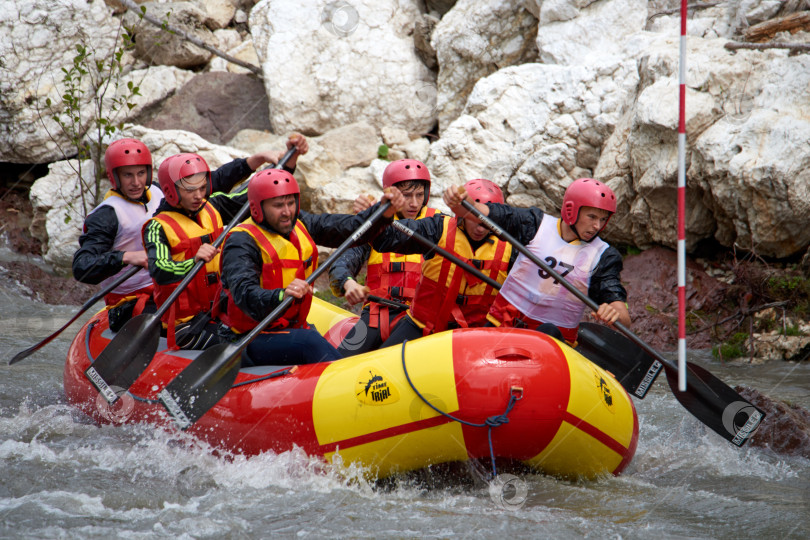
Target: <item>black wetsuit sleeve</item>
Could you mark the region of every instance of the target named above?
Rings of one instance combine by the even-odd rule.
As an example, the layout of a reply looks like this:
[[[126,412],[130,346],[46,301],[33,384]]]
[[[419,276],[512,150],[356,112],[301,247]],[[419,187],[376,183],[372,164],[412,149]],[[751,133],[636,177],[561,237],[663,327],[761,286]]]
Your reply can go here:
[[[260,250],[252,236],[244,231],[236,231],[230,235],[224,245],[221,257],[221,279],[223,287],[229,289],[235,304],[244,312],[255,320],[260,321],[275,309],[281,302],[284,289],[280,288],[272,289],[262,289],[260,279],[262,268],[262,258]]]
[[[229,192],[235,185],[249,177],[253,172],[248,165],[246,159],[239,158],[225,164],[211,172],[212,190],[213,193],[220,192]]]
[[[114,244],[118,231],[119,223],[114,208],[110,206],[104,205],[89,215],[84,222],[83,232],[79,239],[79,248],[74,254],[72,264],[72,272],[75,279],[81,283],[97,284],[119,272],[123,267],[123,251],[114,250]]]
[[[625,288],[622,284],[620,275],[623,268],[623,261],[620,253],[614,247],[610,246],[604,251],[592,276],[588,292],[588,296],[598,304],[609,303],[616,301],[627,302],[627,293]]]
[[[426,258],[431,258],[430,248],[425,246],[417,240],[393,227],[388,227],[379,234],[372,242],[372,247],[379,252],[392,252],[402,254],[424,254]],[[438,215],[417,220],[406,219],[399,221],[402,225],[427,239],[435,244],[441,239],[444,229],[444,216]]]
[[[363,224],[380,207],[378,203],[357,214],[314,214],[301,210],[298,218],[306,227],[314,242],[319,245],[327,247],[338,247],[348,238],[354,234]],[[391,223],[392,218],[381,217],[362,235],[355,241],[354,246],[358,246],[367,243]]]
[[[360,271],[362,267],[368,260],[372,250],[370,244],[363,244],[349,249],[333,263],[329,271],[330,283],[330,287],[334,295],[340,297],[345,294],[344,284],[350,278],[354,279]]]
[[[510,235],[523,245],[530,243],[537,233],[545,213],[535,207],[525,208],[518,208],[503,204],[492,203],[488,203],[489,213],[488,217]]]
[[[239,158],[225,164],[211,172],[212,188],[212,193],[221,192],[230,192],[236,185],[250,177],[254,172],[249,166],[246,158]],[[295,172],[295,168],[289,168],[285,166],[283,169],[292,174]]]
[[[156,283],[162,285],[180,282],[188,273],[195,264],[194,258],[176,261],[171,257],[170,246],[166,235],[160,222],[150,218],[146,225],[144,236],[144,243],[148,260],[148,268],[150,275]]]
[[[216,192],[209,197],[208,202],[219,212],[226,227],[238,214],[248,201],[247,194],[247,187],[246,185],[240,190],[233,193]],[[248,218],[251,214],[247,213],[241,221]]]

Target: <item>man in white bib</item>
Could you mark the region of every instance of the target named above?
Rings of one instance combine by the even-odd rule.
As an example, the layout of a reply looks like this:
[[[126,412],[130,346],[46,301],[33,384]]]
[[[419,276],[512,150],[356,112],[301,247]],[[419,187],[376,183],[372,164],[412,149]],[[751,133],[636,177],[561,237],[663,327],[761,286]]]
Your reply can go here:
[[[626,302],[627,294],[621,282],[622,259],[620,253],[598,237],[616,210],[616,196],[606,184],[590,178],[582,178],[573,182],[567,189],[563,199],[561,218],[555,218],[535,208],[516,208],[501,204],[488,204],[483,213],[554,270],[599,305],[598,311],[593,314],[596,320],[609,324],[618,321],[627,326],[631,321]],[[576,343],[578,326],[586,306],[563,286],[521,253],[511,269],[487,316],[489,323],[495,326],[538,328],[545,331],[552,324],[569,343]],[[461,202],[466,195],[463,191],[450,188],[445,194],[445,202],[454,212],[464,214]]]

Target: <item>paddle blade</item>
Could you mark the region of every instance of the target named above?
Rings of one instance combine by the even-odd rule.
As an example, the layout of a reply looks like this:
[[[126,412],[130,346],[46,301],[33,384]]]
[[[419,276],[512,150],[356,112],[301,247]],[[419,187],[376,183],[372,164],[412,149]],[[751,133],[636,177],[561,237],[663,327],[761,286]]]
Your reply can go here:
[[[673,393],[680,403],[692,414],[717,433],[740,448],[754,433],[764,418],[765,413],[745,399],[730,387],[706,370],[697,365],[687,362],[687,390],[683,392],[678,391],[678,372],[674,369],[666,369],[667,380]]]
[[[642,400],[664,366],[660,362],[623,335],[602,324],[583,322],[579,327],[576,350],[597,365],[612,373],[623,387],[631,394]]]
[[[141,314],[129,320],[105,348],[84,374],[109,403],[114,403],[122,392],[127,390],[147,368],[157,350],[160,337],[160,320],[152,314]]]
[[[159,400],[181,429],[185,430],[200,418],[222,398],[231,387],[239,372],[241,363],[241,348],[234,344],[217,344],[205,350],[193,361],[158,394]]]

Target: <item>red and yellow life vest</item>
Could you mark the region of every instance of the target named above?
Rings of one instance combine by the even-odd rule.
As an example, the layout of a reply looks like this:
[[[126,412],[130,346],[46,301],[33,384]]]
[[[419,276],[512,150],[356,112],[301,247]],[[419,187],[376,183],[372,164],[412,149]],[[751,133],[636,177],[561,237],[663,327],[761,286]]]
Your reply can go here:
[[[160,212],[153,219],[161,223],[169,244],[172,260],[179,261],[193,259],[200,247],[204,244],[214,242],[223,231],[223,222],[219,212],[207,201],[203,208],[192,219],[180,213],[171,211]],[[164,323],[185,321],[198,314],[212,309],[219,287],[219,256],[218,254],[197,273],[190,283],[183,291],[163,318]],[[171,284],[155,284],[154,293],[155,300],[158,306],[162,305],[179,284],[179,281]]]
[[[260,227],[253,219],[251,217],[231,231],[244,231],[253,238],[260,250],[262,258],[262,267],[260,284],[263,289],[285,288],[294,278],[305,279],[317,268],[318,258],[317,247],[300,219],[296,224],[288,239],[283,236]],[[270,328],[308,328],[306,321],[312,299],[311,295],[306,295],[302,301],[296,301],[283,315],[270,325]],[[234,301],[230,290],[226,290],[228,300],[226,313],[221,314],[221,318],[235,333],[246,333],[259,323],[241,310]]]
[[[419,254],[380,253],[372,249],[367,264],[367,276],[366,285],[371,289],[370,294],[408,304],[413,300],[422,272],[423,255]],[[390,334],[390,330],[400,318],[404,316],[404,312],[392,322],[390,318],[389,307],[372,301],[369,310],[369,328],[380,328],[381,336],[384,341]],[[437,210],[433,208],[423,207],[416,219],[430,217],[436,214]]]
[[[493,287],[473,276],[443,257],[437,255],[423,263],[422,274],[408,315],[422,328],[425,335],[445,330],[453,320],[460,327],[484,326],[489,307],[497,293]],[[437,245],[456,255],[500,283],[506,279],[512,246],[491,234],[474,253],[467,237],[457,229],[457,220],[448,216],[444,221],[444,231]]]

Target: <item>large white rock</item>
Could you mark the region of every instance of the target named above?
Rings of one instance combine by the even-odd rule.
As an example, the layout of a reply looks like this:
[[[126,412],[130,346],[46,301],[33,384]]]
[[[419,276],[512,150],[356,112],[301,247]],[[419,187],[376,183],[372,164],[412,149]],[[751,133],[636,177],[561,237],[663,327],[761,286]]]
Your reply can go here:
[[[808,170],[810,159],[810,106],[806,94],[810,83],[810,59],[804,55],[792,56],[781,50],[730,52],[723,47],[723,41],[690,38],[686,101],[687,169],[687,244],[690,249],[700,240],[713,237],[726,247],[737,246],[767,256],[785,257],[803,252],[810,241],[810,199]],[[624,230],[624,239],[641,246],[657,243],[674,247],[677,240],[677,187],[678,56],[675,38],[654,44],[638,65],[644,86],[637,99],[625,148],[633,192],[630,230]],[[613,157],[603,154],[609,162]]]
[[[33,209],[31,233],[42,242],[43,259],[58,269],[67,270],[71,266],[73,254],[78,248],[78,240],[84,219],[89,211],[95,207],[96,201],[90,199],[87,187],[95,182],[95,170],[92,161],[67,160],[53,163],[49,167],[49,174],[37,180],[32,186],[29,194]],[[80,189],[80,177],[83,185]],[[80,194],[85,191],[85,198]],[[77,173],[81,168],[81,176]]]
[[[366,0],[349,3],[340,0],[326,3],[320,0],[263,0],[251,10],[250,25],[254,46],[261,60],[270,106],[270,117],[275,132],[300,131],[309,134],[321,134],[334,128],[360,121],[376,125],[390,125],[404,128],[415,135],[430,131],[436,120],[436,92],[435,75],[418,59],[411,36],[413,21],[419,12],[415,0]]]
[[[191,68],[205,64],[212,57],[212,53],[188,41],[178,34],[167,32],[163,28],[149,23],[137,24],[140,20],[139,14],[128,10],[125,16],[126,23],[132,26],[135,40],[135,50],[138,57],[151,64],[172,65],[183,68]],[[210,20],[204,6],[198,7],[193,2],[147,2],[141,5],[149,15],[174,27],[210,45],[216,44],[216,39],[206,23]],[[214,22],[215,29],[220,27]]]
[[[113,50],[118,24],[110,15],[110,9],[102,2],[88,2],[84,0],[66,0],[59,2],[47,3],[28,0],[0,0],[0,115],[0,161],[20,163],[45,163],[76,154],[76,149],[71,147],[70,138],[54,119],[54,115],[61,115],[66,121],[65,110],[61,97],[65,92],[63,69],[71,70],[78,45],[94,50],[101,56],[109,54]],[[90,104],[93,97],[89,77],[83,77],[77,94],[81,103],[80,125],[87,125],[92,114]],[[50,107],[45,103],[49,97],[52,103]]]
[[[618,63],[627,57],[627,50],[633,50],[634,46],[628,47],[627,39],[643,30],[647,19],[647,0],[545,0],[540,6],[540,27],[537,33],[537,47],[542,62],[569,65],[592,65],[596,63]]]
[[[550,212],[556,211],[566,186],[576,178],[589,175],[597,163],[601,146],[612,132],[632,96],[638,81],[635,63],[615,64],[612,72],[606,68],[594,69],[589,67],[529,64],[507,68],[479,81],[468,99],[463,115],[449,126],[441,139],[432,145],[428,166],[434,178],[432,193],[437,196],[448,184],[461,184],[473,178],[489,178],[506,189],[508,203],[519,205],[534,204]]]
[[[536,60],[537,52],[534,41],[537,33],[537,19],[523,7],[523,0],[460,0],[441,20],[434,31],[431,42],[436,51],[439,63],[437,107],[441,131],[460,115],[470,91],[478,80],[504,67]]]
[[[75,155],[77,150],[69,134],[57,123],[57,119],[67,120],[66,107],[62,97],[66,87],[64,69],[71,69],[78,44],[84,46],[93,54],[81,66],[90,72],[81,80],[79,125],[88,130],[87,138],[97,139],[98,117],[115,124],[125,122],[171,95],[194,76],[192,72],[169,66],[157,66],[98,75],[92,68],[92,59],[104,59],[106,64],[116,48],[120,49],[123,41],[115,39],[120,24],[108,14],[109,9],[101,2],[69,1],[48,6],[44,3],[19,0],[0,0],[0,75],[0,161],[26,163],[47,163]],[[124,53],[121,63],[130,68],[133,59]],[[102,103],[102,114],[98,114],[98,102]]]

